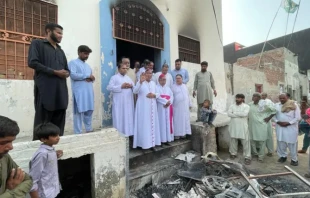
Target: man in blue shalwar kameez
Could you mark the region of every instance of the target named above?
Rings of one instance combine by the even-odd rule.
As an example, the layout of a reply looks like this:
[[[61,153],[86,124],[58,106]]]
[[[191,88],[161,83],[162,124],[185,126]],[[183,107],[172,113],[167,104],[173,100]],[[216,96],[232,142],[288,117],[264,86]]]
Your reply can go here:
[[[88,46],[82,45],[78,47],[78,58],[69,62],[70,76],[73,95],[74,132],[76,134],[82,134],[82,122],[84,122],[86,132],[90,132],[93,131],[92,124],[92,116],[94,108],[94,98],[93,83],[95,79],[92,73],[91,67],[85,62],[88,59],[89,55],[92,51]]]

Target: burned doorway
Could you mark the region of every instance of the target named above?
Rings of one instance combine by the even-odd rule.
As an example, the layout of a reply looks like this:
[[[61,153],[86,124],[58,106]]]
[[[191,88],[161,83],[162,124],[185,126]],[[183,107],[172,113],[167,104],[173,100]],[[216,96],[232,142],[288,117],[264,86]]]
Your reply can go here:
[[[125,1],[116,5],[112,10],[113,14],[113,37],[117,40],[116,44],[117,58],[118,61],[122,56],[128,56],[131,60],[131,68],[135,60],[143,61],[144,59],[148,59],[152,60],[155,64],[155,70],[159,70],[157,69],[160,68],[161,58],[161,52],[164,48],[164,26],[159,18],[151,9],[144,5],[140,3],[132,1]]]
[[[130,58],[130,65],[132,69],[134,67],[134,63],[135,61],[139,61],[141,63],[144,61],[142,60],[148,59],[154,61],[155,59],[155,54],[157,50],[151,47],[149,47],[126,41],[121,40],[117,39],[116,43],[117,55],[117,61],[119,61],[123,56]]]
[[[78,158],[71,158],[64,160],[59,160],[58,163],[59,175],[59,179],[61,183],[62,189],[60,193],[57,197],[58,198],[90,198],[92,197],[91,190],[91,166],[90,155],[86,155]]]

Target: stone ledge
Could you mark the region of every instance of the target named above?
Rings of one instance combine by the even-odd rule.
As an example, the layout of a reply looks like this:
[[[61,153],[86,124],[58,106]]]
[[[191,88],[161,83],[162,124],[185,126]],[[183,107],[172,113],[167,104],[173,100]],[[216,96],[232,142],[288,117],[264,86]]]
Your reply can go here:
[[[119,134],[117,130],[113,128],[105,128],[98,132],[88,133],[87,134],[62,136],[59,143],[54,148],[64,151],[64,156],[59,160],[64,160],[70,158],[74,158],[79,157],[84,155],[96,153],[104,150],[108,148],[113,150],[118,149],[120,144],[126,144],[126,138]],[[20,167],[27,171],[29,162],[31,160],[32,156],[39,147],[41,143],[40,141],[30,141],[26,142],[22,142],[14,143],[14,149],[10,153],[11,156]]]
[[[224,128],[229,125],[230,119],[227,115],[219,112],[213,124],[215,126],[209,126],[205,127],[202,122],[199,122],[193,121],[194,116],[191,117],[192,123],[191,121],[192,137],[192,144],[193,150],[200,153],[204,155],[209,152],[212,152],[217,153],[217,147],[216,132],[216,128],[220,128],[218,129]]]

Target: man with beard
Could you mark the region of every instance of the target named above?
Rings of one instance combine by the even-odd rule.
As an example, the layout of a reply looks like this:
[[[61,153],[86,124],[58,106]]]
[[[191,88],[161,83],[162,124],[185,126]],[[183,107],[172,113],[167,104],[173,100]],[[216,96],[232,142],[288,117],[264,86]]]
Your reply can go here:
[[[82,134],[82,122],[84,122],[86,132],[90,132],[93,131],[92,126],[92,116],[94,108],[94,98],[93,83],[95,80],[91,67],[85,62],[88,59],[89,55],[92,51],[88,46],[82,45],[78,47],[78,58],[69,62],[69,65],[71,81],[73,102],[73,110],[74,118],[73,116],[74,124],[74,134]]]
[[[250,103],[249,104],[250,108],[249,115],[249,128],[251,143],[251,150],[253,155],[257,157],[259,162],[263,162],[264,157],[265,153],[265,145],[267,140],[269,136],[268,132],[269,124],[269,120],[273,117],[276,112],[274,105],[270,103],[266,104],[262,104],[264,101],[261,100],[261,94],[259,93],[254,93],[252,98],[252,102]]]
[[[267,156],[272,157],[274,150],[274,144],[273,131],[272,127],[271,118],[272,116],[268,117],[270,118],[265,118],[264,120],[267,124],[268,135],[268,139],[266,141],[266,147],[268,151]],[[269,106],[271,105],[274,106],[274,104],[271,100],[267,98],[268,96],[268,94],[266,93],[262,93],[262,98],[259,103],[259,105],[263,107],[263,109],[266,105]]]
[[[298,123],[301,118],[299,106],[295,104],[294,100],[289,100],[287,94],[283,92],[279,97],[280,102],[275,105],[277,112],[274,118],[275,123],[276,121],[277,148],[277,152],[280,158],[279,158],[278,162],[283,163],[287,160],[287,148],[288,146],[291,156],[291,166],[298,166],[297,149],[298,127]]]
[[[0,183],[0,198],[9,198],[14,197],[19,198],[24,197],[28,194],[31,189],[32,185],[32,181],[29,175],[24,172],[13,160],[9,154],[8,155],[9,151],[13,149],[13,142],[18,134],[20,130],[16,122],[6,117],[0,116],[0,174],[1,178]]]
[[[237,94],[236,97],[236,103],[230,106],[228,111],[228,115],[231,119],[229,126],[229,133],[231,138],[229,151],[230,153],[230,157],[233,161],[237,156],[238,150],[238,140],[242,140],[241,141],[243,148],[243,155],[245,159],[245,164],[248,165],[251,163],[251,148],[249,135],[248,124],[248,116],[250,109],[249,105],[243,103],[245,96],[242,94]]]
[[[68,103],[68,92],[66,79],[70,74],[68,67],[67,60],[64,52],[58,44],[61,42],[63,35],[63,28],[57,24],[47,24],[45,28],[47,38],[43,40],[36,39],[32,41],[29,49],[28,62],[29,67],[35,70],[34,79],[34,102],[35,110],[34,127],[45,122],[51,122],[60,128],[60,135],[62,136],[64,132],[65,120]],[[33,134],[33,140],[38,140],[35,134]]]
[[[198,92],[197,95],[197,122],[199,121],[200,113],[200,109],[202,108],[203,104],[206,99],[210,101],[211,105],[210,109],[211,107],[212,109],[213,99],[213,94],[214,94],[216,98],[217,94],[217,93],[215,89],[215,85],[213,77],[211,72],[207,71],[208,66],[208,62],[204,61],[201,64],[201,71],[196,74],[195,77],[193,94],[194,99],[196,95],[196,91]],[[213,93],[212,91],[213,88]]]
[[[189,80],[189,75],[187,70],[182,68],[181,67],[182,63],[181,59],[176,59],[175,62],[175,69],[171,71],[171,74],[173,78],[174,83],[176,83],[176,77],[178,74],[182,76],[183,82],[185,84],[187,84]]]

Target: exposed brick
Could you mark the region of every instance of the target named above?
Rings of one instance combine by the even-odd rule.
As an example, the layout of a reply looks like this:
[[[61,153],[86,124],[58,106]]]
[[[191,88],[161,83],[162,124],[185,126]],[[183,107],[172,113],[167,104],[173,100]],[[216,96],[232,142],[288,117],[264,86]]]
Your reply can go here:
[[[246,67],[246,68],[259,71],[264,73],[266,77],[267,81],[270,85],[278,85],[278,82],[284,82],[285,80],[285,63],[284,48],[281,48],[277,49],[265,52],[264,53],[261,59],[260,63],[261,67],[258,65],[260,57],[260,54],[252,55],[254,56],[244,57],[237,60],[237,65],[242,67]]]

